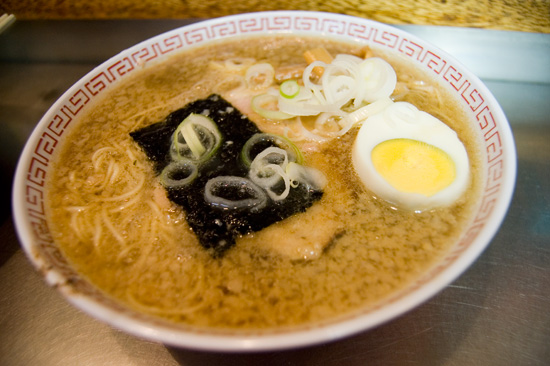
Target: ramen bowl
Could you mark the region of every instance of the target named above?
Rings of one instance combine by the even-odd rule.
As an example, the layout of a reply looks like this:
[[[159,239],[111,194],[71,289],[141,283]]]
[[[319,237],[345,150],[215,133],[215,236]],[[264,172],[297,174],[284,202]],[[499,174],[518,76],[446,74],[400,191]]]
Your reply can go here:
[[[175,346],[204,350],[227,351],[254,351],[283,349],[331,341],[367,330],[397,317],[428,300],[463,273],[491,242],[507,211],[514,188],[516,172],[516,156],[512,133],[504,113],[491,93],[483,83],[450,55],[417,37],[390,26],[360,18],[319,12],[277,11],[244,14],[203,21],[170,31],[140,43],[111,58],[87,74],[60,97],[39,122],[25,146],[16,171],[13,196],[14,217],[20,241],[29,259],[50,285],[56,288],[72,304],[100,321],[139,337]],[[321,324],[270,331],[211,332],[207,329],[197,331],[132,310],[106,295],[94,286],[71,265],[52,237],[46,211],[47,181],[52,174],[52,162],[63,146],[75,120],[89,109],[92,102],[141,69],[147,69],[182,51],[238,37],[272,35],[279,34],[322,37],[370,47],[406,60],[414,67],[428,74],[450,94],[466,115],[480,145],[483,181],[475,211],[461,236],[439,261],[403,289],[386,297],[374,306]]]

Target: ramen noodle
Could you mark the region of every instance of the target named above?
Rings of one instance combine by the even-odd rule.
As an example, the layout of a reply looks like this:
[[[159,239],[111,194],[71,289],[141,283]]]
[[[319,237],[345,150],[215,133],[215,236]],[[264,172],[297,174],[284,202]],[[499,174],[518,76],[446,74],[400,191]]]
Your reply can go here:
[[[397,81],[391,100],[407,102],[441,120],[455,131],[468,152],[470,175],[467,191],[450,205],[417,212],[400,208],[378,197],[365,186],[353,168],[352,151],[359,125],[336,137],[318,140],[299,133],[302,126],[311,131],[306,117],[300,128],[291,121],[266,118],[251,106],[251,101],[265,86],[262,80],[247,80],[247,70],[260,63],[273,66],[275,85],[287,79],[299,79],[307,66],[303,53],[322,46],[330,55],[347,54],[363,57],[365,50],[355,45],[313,38],[274,36],[240,41],[226,41],[184,52],[138,72],[109,91],[80,118],[55,162],[53,177],[48,182],[48,217],[54,239],[81,274],[102,291],[132,309],[192,328],[256,330],[268,330],[322,323],[368,309],[418,278],[454,244],[469,221],[480,190],[478,147],[464,115],[447,94],[430,79],[401,60],[373,50],[367,51],[388,61],[396,71]],[[214,256],[202,246],[186,220],[186,212],[168,198],[154,165],[136,142],[131,138],[130,133],[163,120],[171,113],[194,101],[213,95],[219,94],[257,125],[262,132],[289,137],[303,156],[303,165],[321,173],[326,180],[322,197],[303,212],[296,213],[265,228],[240,235],[222,256]],[[242,87],[256,82],[254,87]]]

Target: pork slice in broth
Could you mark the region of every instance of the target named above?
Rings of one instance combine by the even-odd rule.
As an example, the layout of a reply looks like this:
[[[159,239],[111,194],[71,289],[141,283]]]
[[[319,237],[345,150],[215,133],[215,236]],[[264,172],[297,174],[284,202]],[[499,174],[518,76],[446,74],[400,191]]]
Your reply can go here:
[[[314,205],[308,209],[308,213],[300,213],[272,225],[260,231],[250,235],[245,236],[237,240],[237,246],[241,244],[246,244],[250,245],[253,240],[260,247],[279,254],[291,260],[311,260],[319,258],[323,252],[330,244],[344,233],[344,227],[340,221],[336,219],[337,213],[333,210],[327,209],[325,205],[320,203]]]

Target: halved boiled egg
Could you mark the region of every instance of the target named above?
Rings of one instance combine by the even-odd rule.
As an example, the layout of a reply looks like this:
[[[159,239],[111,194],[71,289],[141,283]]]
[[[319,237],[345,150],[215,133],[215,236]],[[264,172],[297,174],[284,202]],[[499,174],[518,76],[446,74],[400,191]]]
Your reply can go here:
[[[434,116],[419,110],[412,104],[405,102],[395,102],[382,112],[368,118],[360,128],[353,149],[352,157],[355,170],[365,186],[377,196],[400,208],[421,211],[452,204],[463,194],[469,184],[469,162],[466,150],[455,131]]]

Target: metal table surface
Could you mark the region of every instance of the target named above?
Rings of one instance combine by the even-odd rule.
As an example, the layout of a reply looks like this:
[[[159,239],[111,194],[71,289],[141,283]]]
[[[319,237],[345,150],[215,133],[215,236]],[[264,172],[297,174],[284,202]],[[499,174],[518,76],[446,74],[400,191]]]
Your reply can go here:
[[[550,35],[451,28],[404,26],[407,30],[435,43],[459,59],[483,79],[502,105],[513,129],[518,153],[518,172],[516,189],[509,212],[500,230],[489,247],[465,274],[432,299],[406,314],[373,330],[331,343],[287,351],[246,354],[224,354],[172,348],[130,336],[93,319],[68,304],[54,289],[47,287],[20,249],[11,218],[10,195],[13,172],[17,159],[27,137],[42,115],[64,90],[95,66],[124,48],[149,37],[189,22],[173,20],[145,21],[19,21],[0,35],[0,161],[1,165],[0,250],[0,365],[256,365],[471,365],[546,365],[550,357],[550,69]]]

